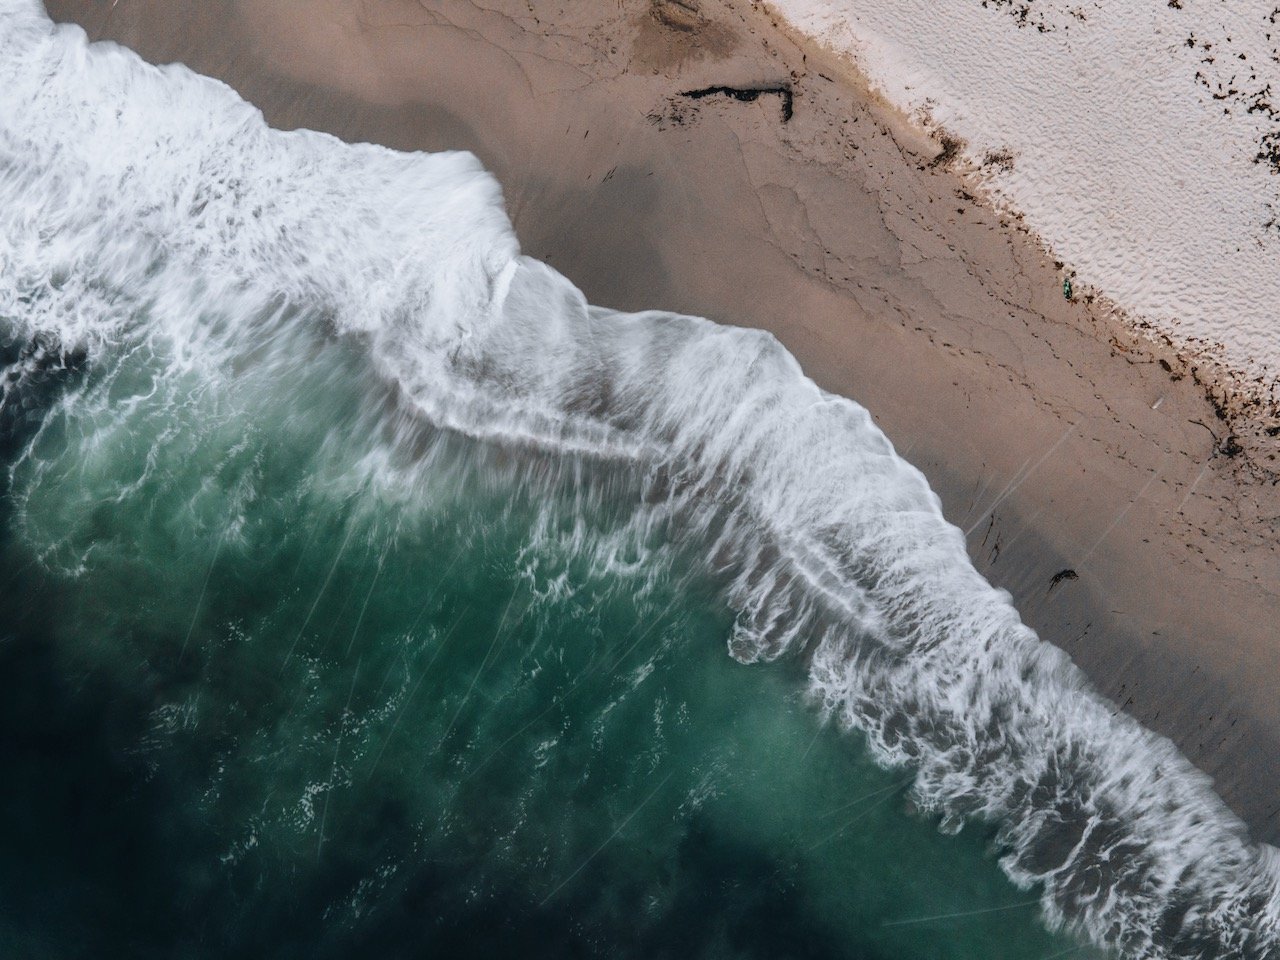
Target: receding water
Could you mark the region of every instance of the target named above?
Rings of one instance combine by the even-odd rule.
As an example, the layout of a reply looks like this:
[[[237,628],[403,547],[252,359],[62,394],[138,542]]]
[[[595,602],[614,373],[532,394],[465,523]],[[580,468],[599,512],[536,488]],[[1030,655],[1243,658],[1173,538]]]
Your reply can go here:
[[[307,132],[279,133],[223,85],[52,26],[35,0],[0,0],[0,575],[5,615],[0,622],[0,944],[14,957],[671,957],[1040,958],[1095,955],[1067,935],[1140,958],[1275,958],[1280,897],[1275,850],[1257,845],[1177,750],[1115,709],[975,571],[932,491],[855,402],[820,392],[771,336],[659,311],[629,315],[590,306],[566,278],[520,254],[496,183],[469,154],[404,154]]]

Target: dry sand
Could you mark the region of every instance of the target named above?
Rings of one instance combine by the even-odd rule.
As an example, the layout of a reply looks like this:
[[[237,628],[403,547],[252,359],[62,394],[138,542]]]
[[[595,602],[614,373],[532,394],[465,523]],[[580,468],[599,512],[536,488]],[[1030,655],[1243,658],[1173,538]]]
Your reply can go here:
[[[501,180],[524,250],[564,271],[595,303],[622,308],[663,307],[775,332],[819,384],[865,404],[900,450],[928,475],[950,519],[968,532],[973,560],[991,581],[1009,590],[1028,624],[1070,653],[1117,705],[1176,741],[1262,839],[1280,840],[1280,677],[1277,443],[1265,419],[1224,419],[1232,405],[1207,375],[1100,304],[1064,300],[1061,274],[1033,236],[977,198],[943,148],[871,95],[850,68],[788,34],[748,0],[596,0],[272,0],[271,4],[217,0],[51,0],[54,18],[81,22],[93,37],[119,39],[155,62],[179,61],[230,83],[280,127],[304,126],[399,148],[473,150]],[[695,100],[682,93],[714,86],[790,88],[746,101],[717,93]]]

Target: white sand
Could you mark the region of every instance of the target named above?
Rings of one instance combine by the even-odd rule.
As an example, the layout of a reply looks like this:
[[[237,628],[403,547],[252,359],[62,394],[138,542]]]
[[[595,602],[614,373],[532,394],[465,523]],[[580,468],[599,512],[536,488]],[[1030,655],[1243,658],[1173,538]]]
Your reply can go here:
[[[852,58],[893,103],[941,125],[966,143],[965,156],[980,167],[976,173],[1017,210],[1083,282],[1192,347],[1213,343],[1212,354],[1251,378],[1262,376],[1273,396],[1280,370],[1280,173],[1258,156],[1270,131],[1280,149],[1280,7],[1270,0],[1181,0],[1180,8],[1164,0],[769,0],[793,26]],[[1013,164],[996,162],[1005,153]]]

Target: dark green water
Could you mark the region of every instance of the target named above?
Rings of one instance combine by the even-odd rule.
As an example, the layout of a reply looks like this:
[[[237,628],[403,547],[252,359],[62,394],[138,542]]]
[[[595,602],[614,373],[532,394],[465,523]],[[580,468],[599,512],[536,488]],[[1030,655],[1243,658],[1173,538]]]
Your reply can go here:
[[[908,772],[876,769],[855,737],[825,725],[804,696],[803,663],[742,666],[725,653],[732,620],[720,585],[674,527],[637,522],[644,486],[620,467],[480,445],[433,431],[402,411],[353,342],[318,336],[303,324],[274,333],[271,350],[217,376],[176,372],[169,358],[136,343],[116,347],[83,366],[27,363],[5,398],[3,438],[12,476],[3,501],[3,639],[0,643],[0,763],[5,772],[0,853],[0,935],[11,957],[655,957],[1052,958],[1074,948],[1039,927],[1034,892],[1017,891],[1000,875],[980,826],[951,838],[908,810]]]

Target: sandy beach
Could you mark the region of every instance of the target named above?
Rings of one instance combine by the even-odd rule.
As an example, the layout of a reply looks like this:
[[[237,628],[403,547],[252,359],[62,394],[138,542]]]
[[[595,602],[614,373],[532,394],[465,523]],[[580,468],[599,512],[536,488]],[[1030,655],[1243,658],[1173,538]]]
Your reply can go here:
[[[1009,591],[1027,624],[1069,653],[1117,706],[1176,742],[1262,840],[1280,840],[1280,704],[1272,691],[1280,673],[1277,437],[1267,410],[1241,404],[1205,370],[1098,299],[1063,297],[1062,269],[1021,224],[988,206],[952,163],[952,152],[869,92],[852,68],[794,36],[746,0],[627,0],[566,10],[546,0],[283,0],[267,5],[181,0],[58,1],[47,4],[55,19],[79,22],[92,37],[120,41],[156,63],[179,62],[227,82],[282,128],[306,127],[402,149],[473,151],[500,178],[524,251],[563,271],[597,304],[627,309],[662,307],[774,332],[820,385],[865,405],[904,456],[925,472],[986,578]]]

